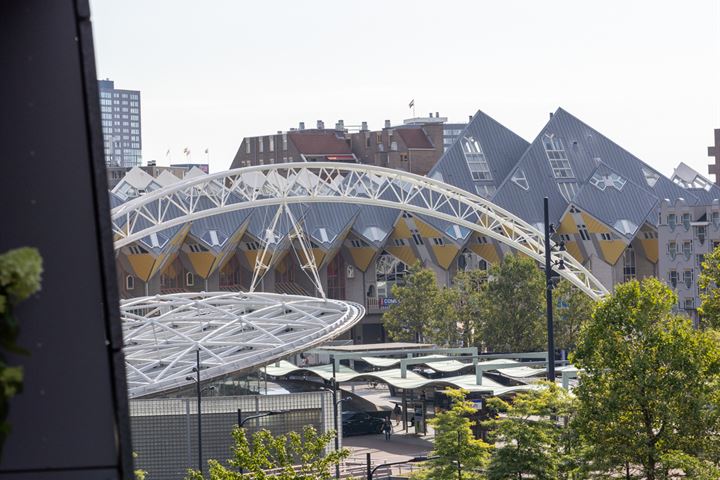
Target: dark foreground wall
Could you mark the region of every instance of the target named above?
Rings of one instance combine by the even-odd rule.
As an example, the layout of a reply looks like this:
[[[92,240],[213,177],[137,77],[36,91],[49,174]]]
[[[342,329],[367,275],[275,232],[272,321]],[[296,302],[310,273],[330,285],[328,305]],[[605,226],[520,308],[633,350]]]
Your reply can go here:
[[[92,37],[87,0],[1,0],[0,5],[0,252],[20,246],[37,246],[44,259],[43,291],[17,308],[22,330],[19,343],[31,351],[31,356],[12,359],[25,367],[25,391],[12,401],[10,420],[14,428],[0,460],[0,477],[11,479],[41,479],[132,478],[127,401],[111,238]]]

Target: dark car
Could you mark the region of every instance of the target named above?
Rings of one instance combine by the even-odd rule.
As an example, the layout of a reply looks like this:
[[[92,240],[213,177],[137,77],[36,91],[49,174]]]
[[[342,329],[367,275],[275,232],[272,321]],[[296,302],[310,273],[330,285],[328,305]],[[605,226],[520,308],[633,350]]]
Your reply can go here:
[[[373,434],[378,434],[382,433],[383,425],[384,421],[383,418],[375,417],[363,412],[344,411],[346,412],[342,412],[342,436],[347,436]]]

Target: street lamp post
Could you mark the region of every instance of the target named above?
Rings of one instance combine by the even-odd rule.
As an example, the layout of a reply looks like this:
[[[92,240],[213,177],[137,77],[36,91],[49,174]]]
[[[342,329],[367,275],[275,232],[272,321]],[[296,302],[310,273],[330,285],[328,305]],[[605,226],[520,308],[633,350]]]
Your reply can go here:
[[[551,255],[555,247],[551,247],[550,242],[550,236],[554,232],[554,228],[549,222],[549,214],[548,197],[544,197],[544,241],[545,263],[546,295],[547,333],[548,338],[547,345],[547,358],[548,366],[547,377],[548,381],[555,382],[555,357],[554,336],[552,291],[553,287],[552,274],[552,266],[557,265],[560,270],[564,269],[564,263],[562,259],[556,262],[552,262]],[[557,246],[557,251],[565,251],[564,243],[560,242]]]
[[[379,468],[405,464],[410,463],[422,462],[439,458],[439,456],[433,456],[429,457],[425,456],[420,456],[414,457],[404,461],[400,461],[380,464],[375,467],[371,469],[370,466],[370,459],[371,461],[370,452],[367,455],[367,480],[372,480],[374,474]]]
[[[237,410],[238,423],[238,427],[242,429],[244,424],[248,421],[254,419],[262,418],[264,417],[282,414],[287,412],[284,410],[274,410],[266,412],[259,414],[249,416],[243,419],[242,416],[242,411],[239,407]],[[244,469],[241,467],[239,468],[240,473],[244,473]]]
[[[196,352],[196,367],[193,368],[193,372],[196,373],[196,377],[188,376],[187,375],[186,380],[193,380],[196,382],[197,402],[198,439],[198,469],[202,475],[203,470],[202,451],[202,433],[201,410],[201,395],[200,362],[200,349],[198,348]]]

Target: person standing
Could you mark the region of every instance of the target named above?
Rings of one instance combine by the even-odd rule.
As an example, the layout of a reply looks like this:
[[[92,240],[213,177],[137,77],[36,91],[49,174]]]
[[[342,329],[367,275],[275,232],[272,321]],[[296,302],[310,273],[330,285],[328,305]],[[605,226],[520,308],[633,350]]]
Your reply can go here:
[[[386,417],[385,418],[383,424],[383,430],[385,437],[386,442],[387,441],[391,439],[390,438],[392,431],[392,423],[389,417],[390,416]]]
[[[402,411],[400,405],[396,403],[394,408],[393,411],[393,415],[396,421],[396,425],[399,425],[401,419]]]

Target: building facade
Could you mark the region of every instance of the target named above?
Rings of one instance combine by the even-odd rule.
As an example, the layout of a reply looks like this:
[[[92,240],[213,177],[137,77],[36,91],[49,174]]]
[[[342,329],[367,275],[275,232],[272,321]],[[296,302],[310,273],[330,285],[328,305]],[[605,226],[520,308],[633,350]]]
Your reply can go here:
[[[142,161],[141,105],[140,91],[116,89],[113,81],[107,79],[98,81],[100,96],[101,117],[106,165],[114,167],[126,167],[130,168],[141,165]]]
[[[428,171],[429,176],[485,198],[543,231],[543,197],[549,198],[551,220],[555,227],[554,241],[563,241],[569,253],[586,266],[609,289],[629,279],[657,276],[671,282],[669,271],[675,269],[683,283],[686,271],[699,261],[697,255],[712,247],[713,198],[719,198],[712,191],[663,175],[563,109],[557,109],[531,143],[479,110],[460,133],[451,133],[457,138]],[[354,341],[367,343],[385,340],[381,314],[394,303],[392,285],[402,282],[410,266],[419,261],[435,271],[438,283],[449,286],[459,270],[485,269],[513,252],[509,246],[445,221],[397,210],[364,205],[315,203],[290,206],[293,216],[301,221],[325,291],[331,297],[365,304],[368,315],[349,334]],[[277,208],[262,207],[232,212],[167,229],[120,249],[117,262],[121,296],[126,297],[183,291],[247,290],[257,258],[266,243],[272,258],[260,286],[263,291],[316,295],[315,288],[300,265],[305,262],[286,223],[278,222],[274,232],[267,233]],[[344,128],[303,130],[245,139],[233,167],[288,161],[349,161],[384,165],[386,161],[378,145],[389,146],[391,154],[429,144],[442,153],[444,149],[444,121],[420,127],[411,124],[372,132],[365,127],[350,135]],[[153,179],[151,175],[121,181],[110,194],[113,207],[174,180],[167,175]],[[670,266],[666,236],[676,235],[675,267]],[[667,230],[670,206],[677,209],[674,229]],[[691,291],[689,287],[680,292],[683,306]],[[691,236],[692,245],[686,256],[685,236]],[[366,148],[354,150],[358,142]],[[685,209],[690,215],[687,229]]]
[[[394,126],[386,119],[383,129],[370,130],[366,121],[359,126],[347,127],[343,120],[339,120],[332,129],[326,128],[323,121],[318,120],[315,129],[306,129],[303,121],[296,129],[271,135],[244,138],[230,168],[237,168],[245,166],[300,161],[331,161],[354,162],[401,170],[423,175],[428,173],[464,128],[464,124],[447,124],[447,119],[431,113],[426,117],[407,119],[400,125]]]

